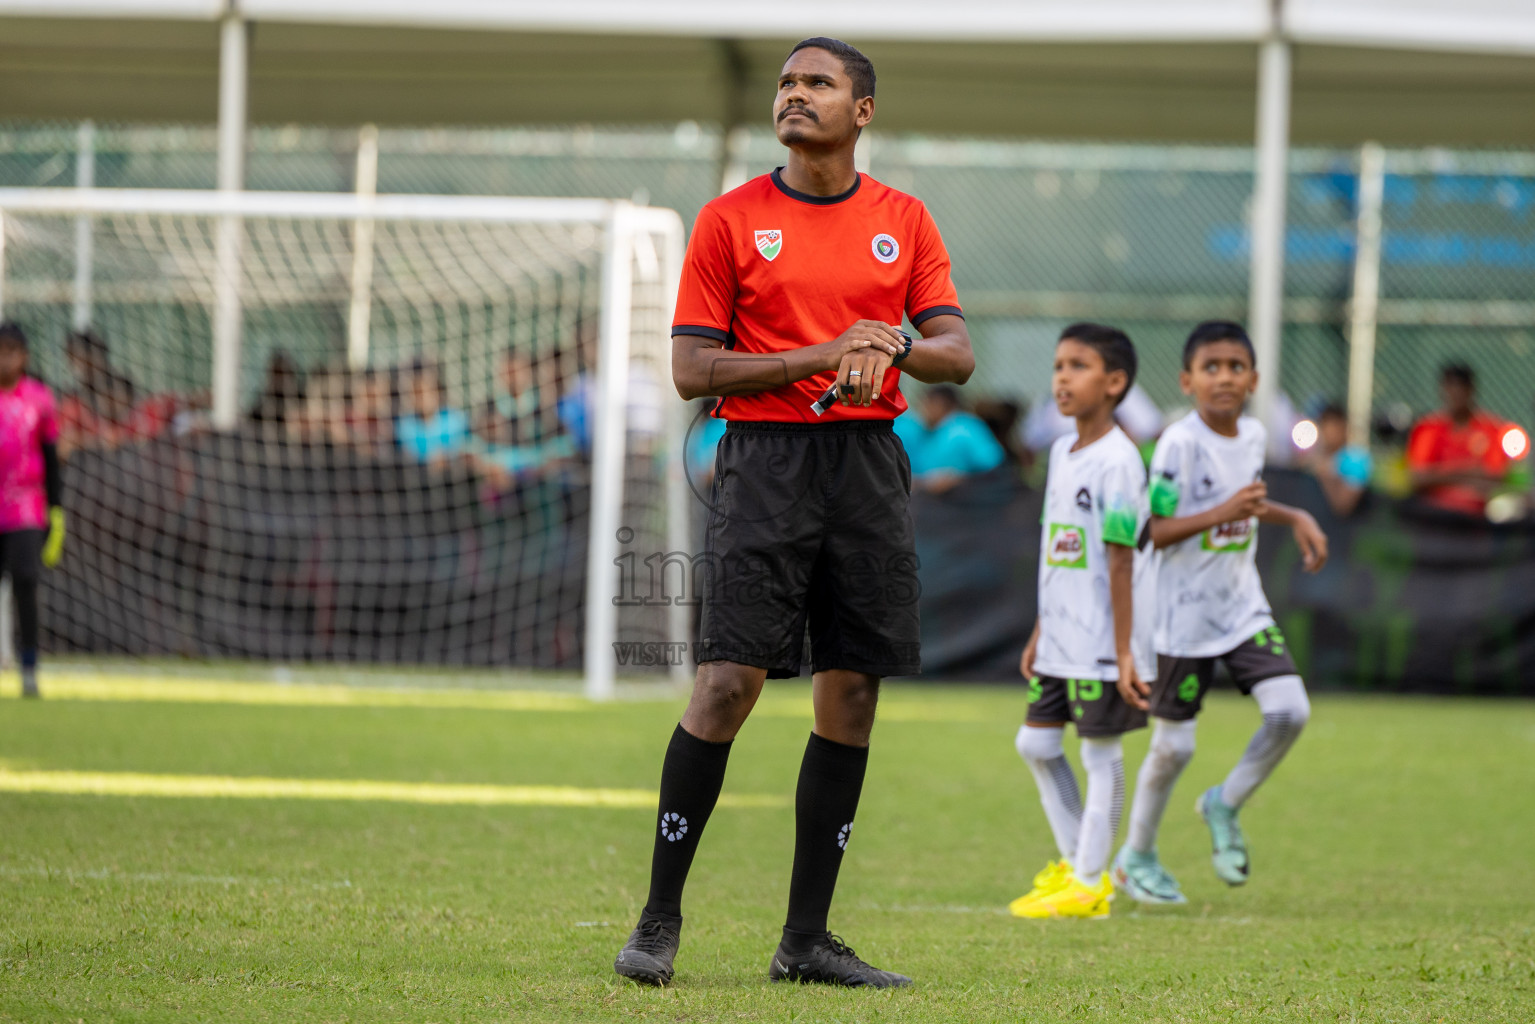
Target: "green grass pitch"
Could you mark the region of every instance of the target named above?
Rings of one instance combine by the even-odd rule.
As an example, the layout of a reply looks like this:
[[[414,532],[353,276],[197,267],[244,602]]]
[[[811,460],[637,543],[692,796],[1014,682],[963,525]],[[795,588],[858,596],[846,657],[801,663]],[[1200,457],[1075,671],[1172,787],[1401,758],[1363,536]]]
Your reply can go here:
[[[1004,911],[1052,851],[1032,782],[1011,746],[1024,707],[1020,689],[887,685],[862,806],[833,912],[833,927],[869,960],[913,975],[911,990],[869,993],[771,985],[764,975],[782,921],[793,839],[792,793],[810,718],[805,684],[773,685],[734,747],[725,793],[777,799],[715,812],[694,867],[675,986],[643,991],[613,976],[610,964],[643,902],[654,823],[651,807],[430,804],[390,800],[86,795],[16,791],[14,780],[53,771],[439,783],[655,790],[663,747],[683,702],[674,691],[597,707],[574,700],[477,706],[443,692],[402,706],[172,699],[0,700],[0,1021],[127,1021],[1527,1021],[1535,1019],[1535,703],[1321,695],[1299,746],[1243,814],[1255,865],[1249,886],[1229,891],[1214,878],[1193,799],[1232,765],[1258,718],[1251,703],[1217,695],[1200,723],[1199,751],[1171,805],[1161,850],[1191,899],[1189,907],[1140,910],[1122,898],[1107,922],[1022,922]],[[1131,779],[1146,745],[1142,732],[1127,743]]]

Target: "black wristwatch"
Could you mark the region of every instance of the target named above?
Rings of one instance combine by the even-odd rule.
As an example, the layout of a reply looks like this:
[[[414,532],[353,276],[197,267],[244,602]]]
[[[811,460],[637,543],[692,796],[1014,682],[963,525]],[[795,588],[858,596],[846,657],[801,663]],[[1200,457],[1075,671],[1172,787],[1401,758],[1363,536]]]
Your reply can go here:
[[[897,334],[898,332],[904,340],[904,347],[902,351],[894,356],[892,360],[892,366],[897,366],[906,358],[910,355],[913,345],[913,338],[905,332],[897,330]]]

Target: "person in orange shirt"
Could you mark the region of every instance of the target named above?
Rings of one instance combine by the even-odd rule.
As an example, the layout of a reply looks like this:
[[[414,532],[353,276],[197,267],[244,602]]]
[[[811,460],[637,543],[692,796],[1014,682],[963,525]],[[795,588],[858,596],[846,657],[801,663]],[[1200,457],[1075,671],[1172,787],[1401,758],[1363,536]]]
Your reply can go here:
[[[1512,463],[1502,444],[1509,425],[1505,421],[1475,406],[1475,382],[1473,370],[1464,363],[1449,363],[1442,368],[1439,381],[1444,407],[1423,417],[1412,429],[1407,446],[1407,461],[1414,495],[1430,505],[1480,518],[1485,516],[1487,500],[1506,479]]]

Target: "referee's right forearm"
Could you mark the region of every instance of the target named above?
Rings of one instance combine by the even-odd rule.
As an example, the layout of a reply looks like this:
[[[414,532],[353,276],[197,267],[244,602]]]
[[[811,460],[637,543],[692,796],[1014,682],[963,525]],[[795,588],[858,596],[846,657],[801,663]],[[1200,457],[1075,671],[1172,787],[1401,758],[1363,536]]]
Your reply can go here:
[[[673,338],[673,377],[678,394],[685,399],[752,394],[777,388],[835,368],[827,365],[823,345],[810,346],[770,355],[726,350],[710,339],[694,335],[679,335]]]

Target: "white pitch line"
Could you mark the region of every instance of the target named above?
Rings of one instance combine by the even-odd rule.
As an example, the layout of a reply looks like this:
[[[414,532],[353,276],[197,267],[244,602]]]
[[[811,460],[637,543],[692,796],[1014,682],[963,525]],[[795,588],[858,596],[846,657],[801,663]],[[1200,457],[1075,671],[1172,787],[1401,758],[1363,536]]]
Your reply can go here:
[[[649,790],[525,785],[462,784],[343,779],[316,779],[36,770],[14,770],[0,766],[0,792],[36,794],[147,797],[342,800],[444,805],[523,806],[585,808],[655,809],[659,795]],[[789,803],[785,796],[725,793],[718,799],[721,807],[748,808],[782,808]]]

